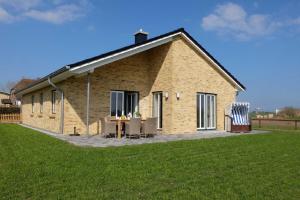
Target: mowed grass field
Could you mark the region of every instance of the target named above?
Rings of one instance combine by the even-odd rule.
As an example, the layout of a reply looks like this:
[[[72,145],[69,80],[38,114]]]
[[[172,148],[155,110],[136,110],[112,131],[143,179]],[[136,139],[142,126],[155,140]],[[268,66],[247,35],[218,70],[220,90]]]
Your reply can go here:
[[[0,125],[0,199],[7,199],[300,199],[300,132],[290,131],[251,135],[245,135],[232,137],[163,143],[121,147],[99,148],[78,147],[17,125]]]

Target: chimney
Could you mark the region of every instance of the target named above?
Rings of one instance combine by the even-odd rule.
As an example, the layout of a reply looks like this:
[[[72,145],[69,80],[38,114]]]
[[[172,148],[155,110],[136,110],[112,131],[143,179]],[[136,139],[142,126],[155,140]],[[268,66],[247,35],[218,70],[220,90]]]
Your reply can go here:
[[[148,33],[143,31],[141,28],[139,31],[134,34],[135,38],[135,44],[138,44],[146,41],[147,39]]]

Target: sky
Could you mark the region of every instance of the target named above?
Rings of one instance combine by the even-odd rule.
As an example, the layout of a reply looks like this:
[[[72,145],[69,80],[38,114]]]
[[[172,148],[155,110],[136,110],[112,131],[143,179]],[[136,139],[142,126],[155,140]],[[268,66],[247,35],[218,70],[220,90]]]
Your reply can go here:
[[[167,0],[163,1],[159,0],[146,1],[134,0],[128,1],[118,0],[7,0],[0,0],[0,86],[10,81],[17,81],[23,77],[30,78],[42,77],[65,65],[134,43],[133,33],[141,28],[149,33],[150,38],[173,30],[182,27],[188,32],[241,82],[246,86],[247,90],[239,94],[238,100],[250,102],[252,109],[259,108],[268,111],[287,106],[300,107],[300,0],[261,0],[247,1],[187,0],[183,1]]]

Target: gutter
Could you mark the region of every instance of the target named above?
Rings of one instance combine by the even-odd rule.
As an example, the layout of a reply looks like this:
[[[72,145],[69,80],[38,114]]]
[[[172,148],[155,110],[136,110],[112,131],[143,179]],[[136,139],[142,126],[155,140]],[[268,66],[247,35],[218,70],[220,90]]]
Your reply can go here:
[[[48,78],[48,83],[54,88],[61,93],[61,108],[60,115],[61,113],[60,120],[60,133],[63,134],[64,126],[64,94],[63,90],[58,87],[52,82],[51,81],[50,75]]]

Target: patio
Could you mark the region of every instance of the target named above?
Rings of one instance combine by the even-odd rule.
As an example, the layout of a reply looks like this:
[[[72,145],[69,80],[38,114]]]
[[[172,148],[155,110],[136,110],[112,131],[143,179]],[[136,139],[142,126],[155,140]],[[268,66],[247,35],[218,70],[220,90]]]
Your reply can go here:
[[[118,146],[133,145],[145,144],[156,143],[160,143],[172,141],[187,140],[203,139],[210,138],[225,137],[241,135],[252,134],[267,133],[267,131],[252,131],[248,133],[233,133],[222,131],[213,131],[197,132],[193,134],[184,134],[156,135],[155,137],[149,138],[130,139],[124,138],[119,139],[115,138],[104,138],[100,135],[86,136],[71,136],[59,134],[39,129],[35,128],[22,124],[21,126],[32,129],[51,136],[78,146],[102,147]]]

